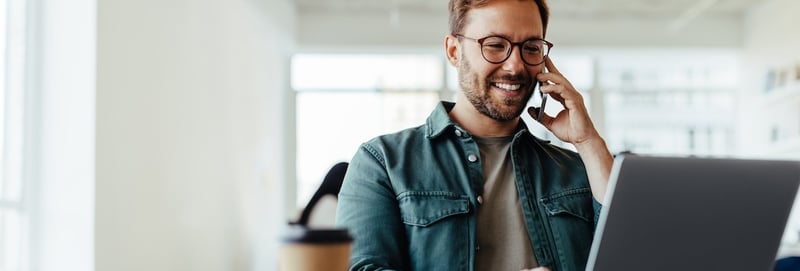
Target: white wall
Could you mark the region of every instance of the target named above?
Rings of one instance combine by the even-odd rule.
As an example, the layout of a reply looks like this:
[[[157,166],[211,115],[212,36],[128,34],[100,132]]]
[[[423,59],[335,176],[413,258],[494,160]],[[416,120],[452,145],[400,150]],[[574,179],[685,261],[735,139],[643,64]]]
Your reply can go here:
[[[30,182],[26,190],[32,212],[31,221],[31,270],[48,271],[75,270],[94,270],[94,232],[95,116],[95,4],[94,0],[76,0],[67,2],[58,0],[30,1],[29,39],[27,48],[29,80],[27,84],[28,92],[26,120],[29,126],[26,147],[27,178]]]
[[[287,140],[284,133],[287,92],[287,60],[293,37],[293,9],[288,0],[269,1],[247,0],[130,0],[128,1],[98,1],[97,83],[96,256],[96,271],[155,270],[271,270],[274,265],[274,232],[283,221],[282,181],[289,175],[282,148]]]

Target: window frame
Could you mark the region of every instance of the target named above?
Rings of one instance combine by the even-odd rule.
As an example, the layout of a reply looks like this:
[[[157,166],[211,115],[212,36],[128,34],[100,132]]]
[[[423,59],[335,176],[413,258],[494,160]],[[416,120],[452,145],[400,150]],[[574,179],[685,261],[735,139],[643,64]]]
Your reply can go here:
[[[10,225],[8,220],[0,220],[0,264],[0,270],[32,270],[34,261],[32,257],[33,231],[33,194],[31,178],[32,172],[30,165],[33,159],[34,141],[33,133],[34,129],[33,102],[34,94],[29,91],[32,81],[30,77],[32,50],[28,45],[33,44],[31,7],[34,1],[28,0],[8,0],[4,2],[3,19],[5,23],[2,31],[3,39],[2,62],[3,68],[2,93],[0,121],[0,141],[0,173],[0,210],[7,214],[15,214],[17,225]],[[8,227],[16,227],[18,236],[6,236]]]
[[[315,56],[352,56],[356,57],[373,56],[420,56],[433,57],[437,59],[437,64],[441,64],[441,80],[438,87],[433,88],[390,88],[386,87],[366,88],[309,88],[297,89],[292,82],[295,75],[291,73],[289,86],[294,104],[289,113],[296,122],[298,118],[298,101],[301,95],[311,93],[365,93],[392,94],[416,94],[433,93],[437,95],[439,100],[455,100],[456,89],[450,89],[449,77],[458,74],[447,71],[453,68],[442,53],[437,50],[427,49],[405,50],[379,50],[365,49],[367,50],[327,51],[305,51],[301,50],[294,53],[292,60],[296,56],[310,55]],[[294,153],[289,158],[296,163],[292,170],[295,181],[287,183],[286,190],[288,197],[286,202],[292,204],[293,208],[289,208],[290,212],[304,207],[306,199],[312,195],[301,196],[299,172],[297,149],[299,149],[298,134],[297,128],[288,133],[289,138],[295,139]],[[319,181],[321,182],[325,172],[319,172]],[[290,71],[294,70],[294,63],[290,62]],[[289,212],[290,218],[296,213]],[[332,165],[337,161],[330,161]],[[295,127],[300,126],[295,123]]]

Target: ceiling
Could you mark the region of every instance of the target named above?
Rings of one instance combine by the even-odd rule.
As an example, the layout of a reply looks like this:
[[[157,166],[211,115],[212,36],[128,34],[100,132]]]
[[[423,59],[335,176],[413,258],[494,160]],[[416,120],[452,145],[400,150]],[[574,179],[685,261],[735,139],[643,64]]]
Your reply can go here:
[[[636,18],[662,18],[680,20],[701,16],[740,16],[747,10],[764,1],[765,0],[549,0],[552,15],[561,19],[570,18],[579,18],[586,19],[615,17]],[[442,0],[294,0],[299,12],[312,11],[351,12],[355,13],[368,12],[414,12],[438,14],[445,16],[447,9],[447,2]]]
[[[743,39],[745,15],[749,10],[758,8],[770,0],[547,0],[550,6],[552,31],[550,37],[564,46],[633,47],[739,47]],[[298,24],[298,43],[311,47],[337,46],[341,47],[354,46],[440,46],[442,35],[446,30],[448,0],[290,0],[296,5]]]

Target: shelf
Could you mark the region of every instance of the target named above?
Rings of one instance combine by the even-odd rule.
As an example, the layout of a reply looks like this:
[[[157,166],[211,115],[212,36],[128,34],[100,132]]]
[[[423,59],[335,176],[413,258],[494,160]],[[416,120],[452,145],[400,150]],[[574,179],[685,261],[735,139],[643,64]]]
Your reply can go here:
[[[762,95],[761,104],[766,106],[767,105],[773,105],[788,104],[800,102],[800,84],[797,84],[789,86],[773,89],[769,92],[767,92]]]

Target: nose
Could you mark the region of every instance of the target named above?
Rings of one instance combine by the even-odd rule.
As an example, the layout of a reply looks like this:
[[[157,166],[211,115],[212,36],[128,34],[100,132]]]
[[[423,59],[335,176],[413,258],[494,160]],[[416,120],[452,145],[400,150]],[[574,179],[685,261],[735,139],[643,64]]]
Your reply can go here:
[[[503,61],[502,69],[512,74],[524,73],[525,69],[525,65],[521,57],[521,51],[520,45],[512,45],[510,54],[508,58],[504,63]]]

